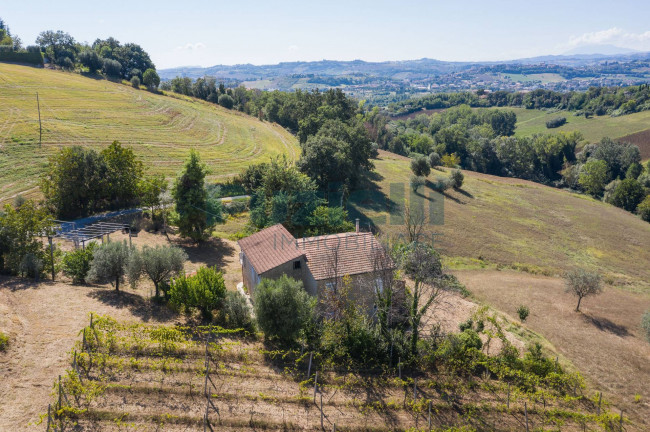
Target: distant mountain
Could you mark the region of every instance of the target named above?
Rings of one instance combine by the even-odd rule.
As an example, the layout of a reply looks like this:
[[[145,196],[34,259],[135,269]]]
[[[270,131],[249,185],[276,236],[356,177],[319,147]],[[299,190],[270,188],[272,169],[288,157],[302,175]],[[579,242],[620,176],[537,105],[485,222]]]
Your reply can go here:
[[[602,44],[594,44],[590,45],[580,46],[567,51],[563,55],[567,56],[578,55],[605,55],[610,56],[615,55],[628,54],[639,53],[639,51],[631,49],[616,46],[612,45]]]

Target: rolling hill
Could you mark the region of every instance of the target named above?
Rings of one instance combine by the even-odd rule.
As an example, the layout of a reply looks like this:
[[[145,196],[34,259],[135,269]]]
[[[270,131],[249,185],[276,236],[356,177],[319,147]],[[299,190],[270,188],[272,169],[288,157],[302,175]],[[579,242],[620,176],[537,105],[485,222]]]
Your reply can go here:
[[[104,80],[97,80],[75,74],[8,64],[0,64],[0,201],[6,201],[19,194],[33,196],[38,193],[38,179],[51,155],[63,146],[80,145],[102,149],[114,140],[133,147],[151,173],[163,173],[170,179],[178,172],[191,147],[198,150],[211,171],[211,178],[227,177],[237,173],[250,164],[266,160],[273,155],[286,154],[295,159],[299,151],[298,143],[291,134],[279,126],[205,102],[175,95],[161,95]],[[39,116],[36,97],[38,92],[43,130],[42,146],[39,146]]]
[[[465,181],[461,190],[444,192],[444,224],[425,226],[425,234],[436,233],[435,243],[452,268],[510,268],[548,275],[560,275],[570,268],[582,267],[603,273],[608,284],[650,294],[650,248],[650,224],[623,210],[585,196],[519,179],[497,177],[464,170]],[[402,221],[387,217],[388,211],[399,205],[399,190],[403,194],[409,192],[410,163],[407,158],[382,151],[375,162],[376,172],[363,191],[355,192],[351,198],[351,216],[361,218],[365,226],[373,220],[375,227],[393,241],[406,229]],[[432,189],[426,185],[419,192],[428,210]],[[436,176],[449,174],[434,169],[427,179],[434,181]]]

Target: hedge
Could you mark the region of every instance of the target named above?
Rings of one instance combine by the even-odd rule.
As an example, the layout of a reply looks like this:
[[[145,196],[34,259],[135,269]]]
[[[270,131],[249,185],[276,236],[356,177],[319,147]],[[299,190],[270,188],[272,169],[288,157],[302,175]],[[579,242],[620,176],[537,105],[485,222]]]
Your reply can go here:
[[[0,62],[10,62],[31,64],[41,66],[43,66],[44,62],[43,56],[41,52],[26,52],[4,51],[0,51]]]

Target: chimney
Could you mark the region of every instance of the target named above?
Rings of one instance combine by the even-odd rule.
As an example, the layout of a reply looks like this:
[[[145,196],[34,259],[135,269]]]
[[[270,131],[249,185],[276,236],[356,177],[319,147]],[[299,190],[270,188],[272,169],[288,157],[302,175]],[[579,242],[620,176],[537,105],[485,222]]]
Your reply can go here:
[[[356,233],[359,233],[360,231],[360,219],[358,218],[357,217],[355,221],[356,223]]]

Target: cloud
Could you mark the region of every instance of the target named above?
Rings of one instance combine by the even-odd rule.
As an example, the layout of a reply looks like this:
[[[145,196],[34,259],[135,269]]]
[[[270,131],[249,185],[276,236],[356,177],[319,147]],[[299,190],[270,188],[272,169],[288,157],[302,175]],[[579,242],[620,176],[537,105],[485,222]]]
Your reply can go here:
[[[628,48],[645,49],[650,48],[650,31],[646,31],[642,33],[637,33],[627,32],[617,27],[613,27],[608,29],[594,32],[588,32],[578,36],[571,36],[564,47],[571,48],[586,45],[595,45],[610,44]]]
[[[290,45],[288,48],[289,51],[298,51],[299,49],[300,48],[296,45]]]
[[[176,51],[195,51],[200,50],[205,48],[206,46],[205,44],[201,42],[196,42],[198,43],[188,43],[183,46],[179,46],[174,49]]]

